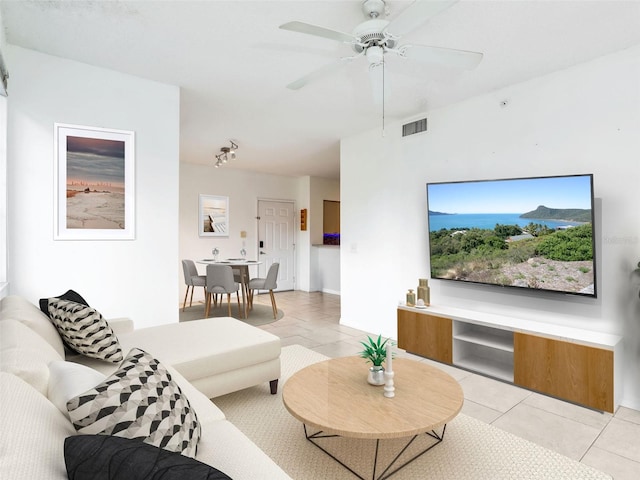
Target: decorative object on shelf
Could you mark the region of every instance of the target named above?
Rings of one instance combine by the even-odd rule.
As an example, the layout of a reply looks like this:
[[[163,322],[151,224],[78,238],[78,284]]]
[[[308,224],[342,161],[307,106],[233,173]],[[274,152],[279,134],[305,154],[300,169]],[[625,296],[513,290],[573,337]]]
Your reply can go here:
[[[306,231],[307,229],[307,209],[301,209],[300,212],[300,227],[301,231]]]
[[[210,236],[229,237],[229,197],[225,196],[220,196],[199,194],[199,210],[198,214],[199,232],[199,237]]]
[[[222,147],[220,150],[221,154],[215,155],[216,159],[215,168],[218,168],[224,164],[226,164],[230,159],[233,160],[236,158],[236,150],[238,149],[238,145],[233,140],[229,140],[231,147]]]
[[[430,305],[430,288],[428,284],[428,279],[419,279],[419,284],[417,292],[417,298],[424,301],[423,305],[428,306]]]
[[[386,369],[384,373],[385,386],[384,387],[384,396],[388,398],[393,398],[395,395],[394,379],[394,374],[392,365],[393,357],[393,345],[389,338],[386,344],[386,362],[385,360]]]
[[[406,295],[406,306],[412,307],[415,306],[416,298],[415,294],[413,290],[414,289],[409,289]]]
[[[216,247],[215,246],[212,250],[212,253],[214,262],[217,262],[218,260],[219,253],[219,249]]]
[[[367,379],[368,383],[375,385],[385,385],[384,372],[384,368],[382,364],[385,360],[387,353],[386,344],[387,346],[388,339],[382,341],[380,334],[377,339],[377,341],[368,336],[366,342],[360,342],[365,349],[359,353],[360,357],[364,358],[373,364],[370,368]]]
[[[245,259],[247,254],[247,252],[245,248],[243,248],[240,250],[240,254],[243,259]]]

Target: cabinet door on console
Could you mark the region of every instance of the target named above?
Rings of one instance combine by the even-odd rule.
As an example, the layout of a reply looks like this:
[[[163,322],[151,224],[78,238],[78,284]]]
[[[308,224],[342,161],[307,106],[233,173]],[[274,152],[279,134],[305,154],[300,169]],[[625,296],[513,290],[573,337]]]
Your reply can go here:
[[[613,351],[600,349],[563,341],[554,340],[527,334],[514,333],[514,383],[546,394],[608,412],[613,412]]]
[[[398,309],[397,313],[398,319],[398,346],[408,352],[416,354],[450,364],[452,363],[452,323],[451,319],[411,311],[402,309]]]

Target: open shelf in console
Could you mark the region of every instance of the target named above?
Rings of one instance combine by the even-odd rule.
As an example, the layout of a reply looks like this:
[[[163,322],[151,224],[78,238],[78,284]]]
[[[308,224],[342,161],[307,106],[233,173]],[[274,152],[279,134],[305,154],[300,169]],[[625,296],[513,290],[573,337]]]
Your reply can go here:
[[[476,355],[468,355],[455,361],[455,365],[462,368],[512,383],[514,381],[513,368],[513,359],[509,362],[502,359],[485,357]]]
[[[513,332],[454,320],[453,325],[453,364],[477,372],[513,383]]]
[[[512,382],[514,378],[514,370],[513,355],[514,349],[513,332],[506,330],[458,321],[453,321],[453,364],[468,369],[482,373],[489,376]]]
[[[514,351],[513,342],[513,332],[489,327],[454,321],[453,328],[453,336],[454,340],[459,340],[464,342],[476,344],[499,350],[510,352]]]

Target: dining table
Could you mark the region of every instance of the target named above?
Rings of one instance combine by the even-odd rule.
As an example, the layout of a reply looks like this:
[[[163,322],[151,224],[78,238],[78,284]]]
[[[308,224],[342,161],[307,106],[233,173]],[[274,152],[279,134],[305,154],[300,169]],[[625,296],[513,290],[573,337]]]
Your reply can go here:
[[[242,294],[242,306],[244,313],[244,318],[248,318],[249,308],[249,279],[250,281],[249,270],[249,266],[258,266],[264,262],[257,260],[248,260],[244,258],[229,258],[225,260],[217,260],[213,258],[206,258],[197,261],[197,263],[206,265],[213,264],[230,266],[234,269],[237,269],[240,273],[240,283]]]

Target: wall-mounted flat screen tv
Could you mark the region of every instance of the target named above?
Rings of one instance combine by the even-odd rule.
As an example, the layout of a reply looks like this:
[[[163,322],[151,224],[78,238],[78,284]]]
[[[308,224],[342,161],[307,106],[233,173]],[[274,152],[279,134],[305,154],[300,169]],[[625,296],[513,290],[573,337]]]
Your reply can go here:
[[[594,204],[593,178],[591,174],[561,176],[433,183],[427,183],[428,219],[431,277],[437,279],[555,292],[593,297],[597,297],[593,202]]]

